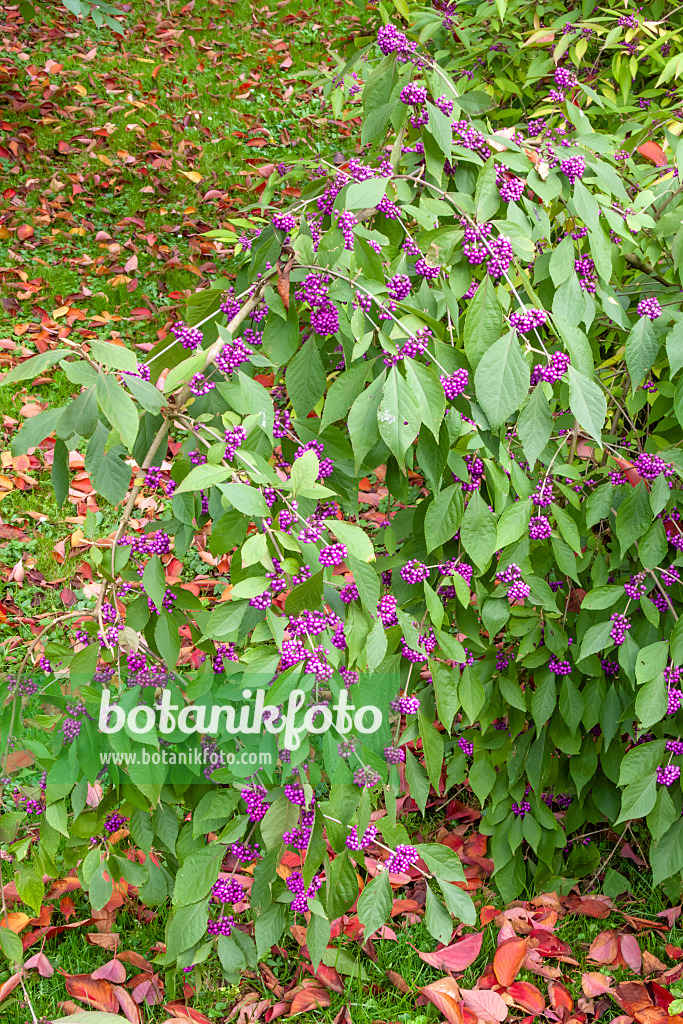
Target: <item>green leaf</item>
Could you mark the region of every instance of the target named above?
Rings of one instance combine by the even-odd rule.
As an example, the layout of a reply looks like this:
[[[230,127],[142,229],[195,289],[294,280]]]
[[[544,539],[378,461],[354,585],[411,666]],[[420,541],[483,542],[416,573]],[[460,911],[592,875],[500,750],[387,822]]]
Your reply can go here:
[[[147,410],[154,415],[158,413],[168,403],[162,392],[149,382],[133,376],[124,375],[124,382],[143,409]]]
[[[490,562],[497,545],[497,531],[495,519],[478,491],[475,491],[468,504],[463,517],[460,529],[461,542],[465,550],[481,570],[485,569]]]
[[[588,593],[582,600],[581,607],[583,611],[608,608],[615,604],[624,594],[623,586],[609,585],[596,588]]]
[[[206,924],[208,916],[208,898],[199,902],[178,908],[171,918],[167,928],[166,943],[167,947],[166,954],[167,958],[172,961],[181,953],[189,949],[202,939],[206,933]]]
[[[641,779],[627,785],[622,793],[621,813],[615,824],[634,819],[645,817],[654,808],[657,792],[656,777],[653,775],[648,778]]]
[[[646,484],[641,480],[635,488],[630,488],[626,496],[621,503],[617,512],[616,521],[616,532],[620,545],[622,555],[636,541],[644,534],[652,521],[652,513]]]
[[[477,117],[486,112],[493,109],[498,106],[498,101],[487,93],[480,91],[472,91],[457,96],[457,104],[466,113],[473,117]]]
[[[601,443],[601,432],[605,421],[607,406],[605,397],[597,384],[576,371],[571,364],[568,369],[570,396],[570,407],[580,426],[597,442]]]
[[[173,906],[186,906],[197,902],[207,895],[218,876],[221,864],[224,847],[218,844],[213,844],[191,854],[185,859],[176,876],[173,897]]]
[[[531,468],[545,448],[552,434],[553,420],[549,403],[540,384],[534,388],[528,401],[523,408],[517,421],[517,433],[523,447],[524,453]]]
[[[142,581],[143,588],[146,594],[152,601],[158,610],[162,609],[164,595],[166,589],[165,572],[158,555],[153,555],[146,564],[143,572]]]
[[[388,647],[386,632],[379,616],[375,622],[372,629],[368,635],[366,642],[366,650],[368,671],[372,672],[377,669],[384,659]]]
[[[375,616],[380,595],[380,583],[376,570],[369,564],[361,560],[349,552],[347,560],[347,565],[354,578],[362,604],[371,614]]]
[[[286,615],[295,616],[305,609],[312,610],[318,608],[323,596],[323,587],[324,575],[321,569],[302,583],[292,589],[286,599]]]
[[[348,423],[349,435],[355,459],[355,471],[357,474],[364,458],[380,439],[378,423],[378,414],[381,401],[385,374],[383,373],[375,380],[355,399],[348,415]]]
[[[226,483],[220,485],[220,490],[237,510],[246,515],[264,518],[268,517],[269,511],[262,494],[258,488],[240,483]],[[179,487],[176,493],[181,490]]]
[[[475,373],[475,387],[477,398],[493,428],[500,426],[507,418],[520,407],[529,389],[530,377],[530,370],[519,345],[516,331],[510,331],[483,354]]]
[[[167,395],[174,391],[182,384],[190,380],[195,373],[204,370],[206,362],[206,352],[200,351],[183,360],[177,365],[171,368],[164,381],[163,388],[164,394]],[[229,338],[226,331],[226,340]]]
[[[306,931],[306,943],[310,956],[313,970],[316,971],[330,940],[331,930],[330,922],[324,917],[319,914],[312,913]]]
[[[176,489],[173,494],[196,493],[200,490],[205,490],[214,485],[225,482],[230,479],[231,471],[227,466],[217,466],[205,464],[192,468]]]
[[[367,361],[362,361],[341,373],[332,384],[327,393],[322,415],[320,428],[321,432],[325,430],[327,426],[341,420],[346,421],[349,416],[349,411],[358,396],[363,392],[364,384],[371,367]]]
[[[613,644],[610,635],[612,624],[610,620],[591,625],[584,635],[581,646],[581,650],[580,659],[582,660],[591,655],[596,653]]]
[[[11,454],[15,456],[26,453],[29,448],[36,446],[56,429],[65,410],[63,408],[46,410],[27,420],[18,432],[13,436],[11,444]]]
[[[128,492],[131,480],[131,468],[123,459],[126,450],[119,444],[105,453],[105,446],[109,435],[107,429],[102,423],[98,423],[86,450],[85,467],[97,492],[113,505],[119,504]]]
[[[69,469],[69,452],[66,446],[62,440],[57,439],[55,443],[52,468],[51,473],[51,479],[57,505],[61,508],[68,497],[70,476]]]
[[[650,847],[650,863],[653,873],[653,885],[658,886],[665,880],[683,869],[683,820],[679,817],[659,841]]]
[[[475,371],[484,354],[500,339],[503,321],[502,311],[492,278],[486,274],[469,304],[465,318],[464,335],[464,346],[468,361]]]
[[[345,208],[351,210],[375,207],[386,193],[388,179],[383,177],[374,177],[360,182],[356,182],[349,185],[345,196]]]
[[[424,923],[431,936],[439,942],[447,945],[453,933],[453,923],[450,914],[440,901],[433,893],[427,882],[426,901]]]
[[[517,541],[528,532],[529,519],[532,514],[532,506],[530,498],[523,501],[517,501],[502,513],[497,524],[497,530],[496,549],[502,549]]]
[[[285,376],[285,382],[288,394],[298,418],[304,417],[313,410],[325,393],[326,381],[325,372],[315,338],[311,337],[302,346],[288,365]]]
[[[58,349],[53,351],[44,352],[23,361],[16,366],[12,370],[5,374],[0,382],[0,387],[26,380],[32,380],[39,376],[49,367],[54,365],[67,356],[72,354],[70,349]]]
[[[673,328],[668,334],[666,338],[666,347],[670,368],[670,373],[671,379],[683,366],[683,320],[680,320],[675,323]]]
[[[465,891],[455,884],[443,881],[437,877],[438,883],[445,900],[447,908],[452,915],[467,925],[474,926],[477,919],[477,912],[471,897]]]
[[[432,723],[427,720],[420,710],[418,716],[418,725],[423,747],[424,757],[428,776],[434,787],[438,790],[444,756],[444,741],[441,734]]]
[[[336,537],[338,541],[346,545],[347,549],[358,559],[368,563],[375,561],[375,553],[371,539],[365,531],[359,527],[345,521],[334,519],[327,519],[324,524]]]
[[[415,439],[420,428],[421,418],[417,403],[410,389],[395,367],[392,367],[383,388],[383,396],[377,412],[377,421],[380,434],[399,464],[403,469],[405,452]]]
[[[425,515],[424,532],[428,553],[453,539],[461,523],[463,511],[463,502],[462,495],[459,485],[453,484],[440,492],[430,504]]]
[[[565,509],[555,503],[551,503],[551,508],[561,534],[564,539],[577,554],[581,554],[581,542],[577,526],[573,519]]]
[[[392,905],[392,894],[388,871],[382,871],[377,875],[366,885],[358,899],[357,910],[359,920],[365,926],[364,939],[368,938],[388,920]]]
[[[462,882],[466,880],[463,867],[459,857],[448,845],[431,844],[418,844],[416,848],[431,874],[440,880],[447,882]]]
[[[485,755],[476,755],[474,760],[469,770],[468,778],[469,784],[472,790],[481,804],[484,804],[496,781],[496,773],[495,769],[491,763],[489,757]]]
[[[564,281],[569,279],[574,272],[574,242],[570,235],[566,235],[559,244],[552,251],[549,262],[549,270],[553,283],[557,289]]]
[[[631,381],[632,394],[635,394],[637,387],[642,381],[653,365],[660,347],[660,337],[652,321],[644,315],[636,323],[631,330],[626,340],[625,349],[625,357]]]
[[[481,224],[490,220],[495,216],[501,201],[497,182],[493,157],[489,157],[479,172],[475,193],[475,214],[477,222]]]
[[[95,339],[89,342],[91,354],[94,360],[105,366],[124,371],[137,372],[137,359],[135,354],[124,347]]]
[[[406,759],[405,763],[406,771],[406,778],[408,785],[410,794],[417,804],[422,814],[424,815],[430,788],[430,782],[426,772],[422,765],[417,760],[410,750],[406,749]]]
[[[298,807],[290,803],[283,792],[271,805],[261,822],[260,829],[262,839],[268,850],[274,849],[282,844],[282,836],[284,831],[289,831],[295,828],[299,814]]]
[[[312,450],[307,450],[304,454],[294,460],[292,466],[290,476],[290,482],[292,486],[292,495],[295,497],[299,496],[314,487],[320,470],[317,454]]]
[[[21,939],[8,927],[0,926],[0,947],[3,953],[11,963],[21,964],[23,961],[23,945]]]
[[[104,414],[114,428],[119,434],[126,448],[131,452],[135,444],[138,430],[138,413],[134,403],[112,374],[108,374],[101,372],[98,377],[95,389],[98,403]]]
[[[428,368],[412,359],[406,359],[404,363],[406,374],[406,381],[412,391],[417,403],[421,420],[429,428],[438,444],[440,428],[446,408],[446,399],[444,389],[437,376]]]
[[[279,941],[285,926],[286,916],[285,907],[278,903],[273,903],[262,913],[257,916],[255,924],[255,935],[257,955],[260,960],[268,950]]]
[[[611,509],[613,496],[613,485],[610,483],[600,484],[591,494],[586,504],[586,528],[589,529],[603,519],[608,517]]]

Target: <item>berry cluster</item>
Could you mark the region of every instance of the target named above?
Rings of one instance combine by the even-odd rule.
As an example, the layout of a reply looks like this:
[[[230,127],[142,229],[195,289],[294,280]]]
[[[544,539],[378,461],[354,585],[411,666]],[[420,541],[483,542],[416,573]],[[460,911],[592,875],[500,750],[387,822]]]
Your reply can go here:
[[[410,868],[419,858],[418,852],[414,846],[405,844],[398,844],[395,850],[387,859],[384,863],[384,868],[391,873],[403,873],[408,872]]]
[[[396,613],[397,603],[396,598],[392,595],[385,595],[380,598],[378,604],[377,611],[381,621],[385,629],[398,624],[398,619]]]
[[[533,540],[547,539],[551,536],[552,530],[550,522],[546,516],[540,515],[531,518],[529,522],[529,538]]]
[[[631,624],[623,613],[615,613],[610,617],[613,624],[610,632],[610,636],[613,642],[617,647],[624,643],[627,631],[631,629]]]
[[[181,344],[183,348],[193,351],[200,347],[203,337],[203,333],[198,327],[191,327],[182,321],[178,321],[171,326],[170,330],[177,342]]]
[[[247,807],[248,816],[250,821],[255,823],[261,821],[265,815],[270,805],[263,802],[267,794],[267,790],[261,785],[257,785],[255,788],[242,790],[241,797]]]
[[[354,784],[362,788],[372,788],[381,780],[381,776],[379,772],[367,765],[363,765],[355,770],[353,777]]]
[[[224,904],[228,903],[233,904],[240,902],[244,899],[245,892],[241,885],[233,879],[219,878],[213,885],[211,891],[211,900],[220,904]]]
[[[640,573],[631,577],[630,581],[624,584],[624,590],[629,598],[633,600],[639,600],[647,591],[647,587],[644,582],[645,576],[645,572]]]
[[[427,566],[421,563],[416,559],[411,559],[401,568],[400,573],[401,578],[406,582],[410,584],[416,584],[424,581],[429,578],[429,570]]]
[[[291,904],[291,909],[296,913],[306,913],[309,909],[309,900],[314,898],[322,883],[322,879],[321,875],[315,875],[307,889],[300,871],[294,871],[286,880],[286,887],[296,896]]]
[[[385,747],[383,753],[386,763],[390,765],[397,765],[405,762],[406,758],[405,752],[402,748],[390,747]]]
[[[231,935],[235,923],[232,915],[226,916],[224,915],[214,919],[209,918],[207,925],[207,934],[211,936],[223,936],[227,937]]]
[[[543,326],[547,321],[548,315],[546,311],[540,309],[533,308],[520,311],[515,311],[510,314],[510,322],[511,326],[521,333],[527,333]]]
[[[640,317],[647,317],[653,321],[662,315],[662,308],[657,298],[653,297],[651,297],[640,300],[637,307],[637,312]]]
[[[586,167],[584,156],[574,156],[560,162],[560,169],[566,176],[569,180],[570,184],[573,185],[575,181],[583,177]]]
[[[681,769],[679,766],[671,765],[665,766],[658,766],[656,773],[656,783],[669,787],[681,777]]]
[[[440,375],[440,381],[443,387],[446,398],[452,401],[465,391],[469,382],[469,375],[467,369],[461,368],[448,376]]]
[[[115,812],[108,815],[105,821],[105,829],[108,834],[112,834],[120,830],[126,823],[128,819],[117,812]]]
[[[349,834],[345,840],[345,844],[348,849],[354,851],[361,851],[368,847],[374,840],[378,833],[377,825],[370,824],[361,838],[359,839],[356,827],[352,827]]]
[[[340,543],[335,544],[326,546],[319,551],[318,557],[321,565],[328,567],[340,566],[348,556],[346,544]]]

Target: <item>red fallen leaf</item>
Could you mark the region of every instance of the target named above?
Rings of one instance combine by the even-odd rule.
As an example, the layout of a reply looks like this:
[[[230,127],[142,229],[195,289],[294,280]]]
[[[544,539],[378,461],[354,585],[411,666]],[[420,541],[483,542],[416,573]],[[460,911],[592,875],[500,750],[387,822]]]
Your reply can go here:
[[[422,914],[424,911],[422,907],[414,900],[408,899],[397,899],[393,901],[391,912],[391,917],[393,918],[405,913],[413,913]]]
[[[300,1013],[309,1011],[318,1008],[325,1008],[331,1006],[331,998],[328,992],[323,988],[315,984],[304,984],[293,998],[290,1009],[289,1016],[293,1016]]]
[[[117,985],[122,984],[126,979],[126,970],[123,964],[116,958],[111,960],[91,973],[91,977],[95,980],[103,979]]]
[[[650,983],[650,990],[651,994],[654,998],[656,1005],[661,1007],[667,1010],[674,997],[671,992],[658,983],[654,981]]]
[[[598,919],[603,919],[608,917],[611,911],[615,909],[613,902],[606,897],[575,897],[570,902],[568,908],[568,913],[592,917]]]
[[[122,986],[114,985],[113,991],[121,1009],[125,1015],[130,1024],[141,1024],[142,1020],[140,1010],[129,993]]]
[[[630,934],[620,935],[619,943],[621,955],[625,962],[636,974],[640,974],[642,969],[642,954],[636,937]]]
[[[483,932],[469,934],[453,944],[431,953],[425,953],[418,951],[420,958],[426,963],[440,970],[463,971],[477,959],[481,950],[483,939]]]
[[[477,989],[471,990],[461,989],[462,997],[465,1007],[476,1015],[477,1019],[485,1024],[494,1024],[504,1021],[508,1013],[508,1007],[499,993],[489,989]]]
[[[516,1005],[535,1015],[545,1011],[545,1001],[543,996],[539,989],[534,985],[528,982],[522,981],[517,981],[512,983],[507,989],[507,994]]]
[[[480,910],[480,921],[482,926],[486,925],[496,918],[500,912],[495,906],[487,905]]]
[[[124,265],[124,272],[128,274],[137,270],[138,268],[138,257],[136,254],[132,254],[129,258]]]
[[[18,972],[5,981],[0,987],[0,1003],[16,988],[20,981],[21,977],[21,972]]]
[[[452,978],[446,977],[439,980],[430,985],[424,987],[419,990],[429,1001],[433,1003],[450,1024],[464,1024],[464,1018],[461,1003],[461,991],[456,981]]]
[[[659,144],[651,141],[647,141],[637,147],[637,151],[650,162],[658,166],[662,166],[666,164],[667,160],[663,150]]]
[[[101,1011],[114,1013],[118,1012],[119,1004],[108,982],[103,980],[94,980],[88,975],[71,975],[60,968],[59,972],[63,975],[67,991],[73,998],[86,1003]]]
[[[190,1007],[183,1003],[177,1002],[162,1005],[167,1012],[171,1013],[174,1018],[192,1022],[192,1024],[211,1024],[211,1021],[201,1012]]]
[[[541,956],[572,956],[572,950],[570,946],[553,933],[541,928],[534,928],[529,935],[529,940],[536,940],[529,943]]]
[[[26,961],[24,965],[26,969],[30,969],[35,968],[42,977],[48,978],[52,976],[54,972],[54,968],[45,954],[39,952]]]
[[[679,947],[676,947],[670,944],[666,944],[664,948],[668,956],[674,960],[679,960],[683,958],[683,949]]]
[[[283,1000],[271,1006],[266,1012],[265,1017],[266,1024],[270,1024],[270,1022],[286,1014],[288,1010],[289,1004]]]
[[[33,237],[35,233],[33,226],[29,225],[20,225],[17,229],[17,237],[19,241],[24,241],[29,239]]]
[[[614,991],[614,997],[619,1006],[626,1012],[635,1017],[638,1012],[653,1005],[649,994],[643,982],[627,981],[617,985]]]
[[[613,931],[603,931],[598,934],[591,944],[588,953],[588,959],[594,963],[605,964],[613,964],[617,958],[619,951],[619,934]]]
[[[611,988],[611,978],[599,972],[587,972],[582,974],[581,978],[582,988],[584,993],[587,998],[591,998],[603,995]]]
[[[526,938],[516,937],[505,941],[497,948],[493,962],[493,970],[498,983],[506,988],[512,984],[524,961],[528,948],[528,942]]]
[[[60,902],[60,909],[67,922],[76,912],[75,902],[69,897],[64,897]]]
[[[672,908],[668,908],[657,913],[655,916],[665,918],[670,928],[674,926],[675,922],[679,919],[683,910],[683,905],[679,905]]]
[[[129,985],[134,1001],[139,1004],[144,1001],[149,1005],[155,1005],[161,1002],[163,998],[163,983],[158,974],[140,974],[131,979]]]
[[[563,1020],[572,1012],[574,1003],[571,995],[569,991],[561,982],[551,981],[548,984],[548,990],[550,1001],[550,1005],[557,1015]]]
[[[324,964],[319,964],[318,968],[315,972],[311,964],[304,963],[303,966],[313,977],[325,987],[339,994],[343,994],[344,990],[344,984],[340,976],[334,967],[329,967]]]
[[[138,953],[134,951],[124,950],[118,954],[118,959],[131,964],[135,967],[149,973],[154,973],[154,969],[153,965]]]

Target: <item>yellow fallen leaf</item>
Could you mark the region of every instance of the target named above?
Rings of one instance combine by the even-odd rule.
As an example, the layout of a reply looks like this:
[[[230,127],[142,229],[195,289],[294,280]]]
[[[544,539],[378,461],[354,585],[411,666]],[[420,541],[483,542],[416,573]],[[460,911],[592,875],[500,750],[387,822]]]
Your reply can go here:
[[[200,183],[203,179],[203,175],[196,171],[180,171],[180,173],[194,183]]]

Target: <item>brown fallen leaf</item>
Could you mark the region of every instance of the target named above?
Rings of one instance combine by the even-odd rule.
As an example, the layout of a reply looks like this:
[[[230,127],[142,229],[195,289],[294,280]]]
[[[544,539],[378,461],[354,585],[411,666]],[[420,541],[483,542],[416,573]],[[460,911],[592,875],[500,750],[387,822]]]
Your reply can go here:
[[[291,1004],[289,1016],[293,1016],[299,1013],[306,1012],[316,1009],[323,1009],[331,1005],[331,998],[327,990],[316,984],[305,984],[296,993]]]

